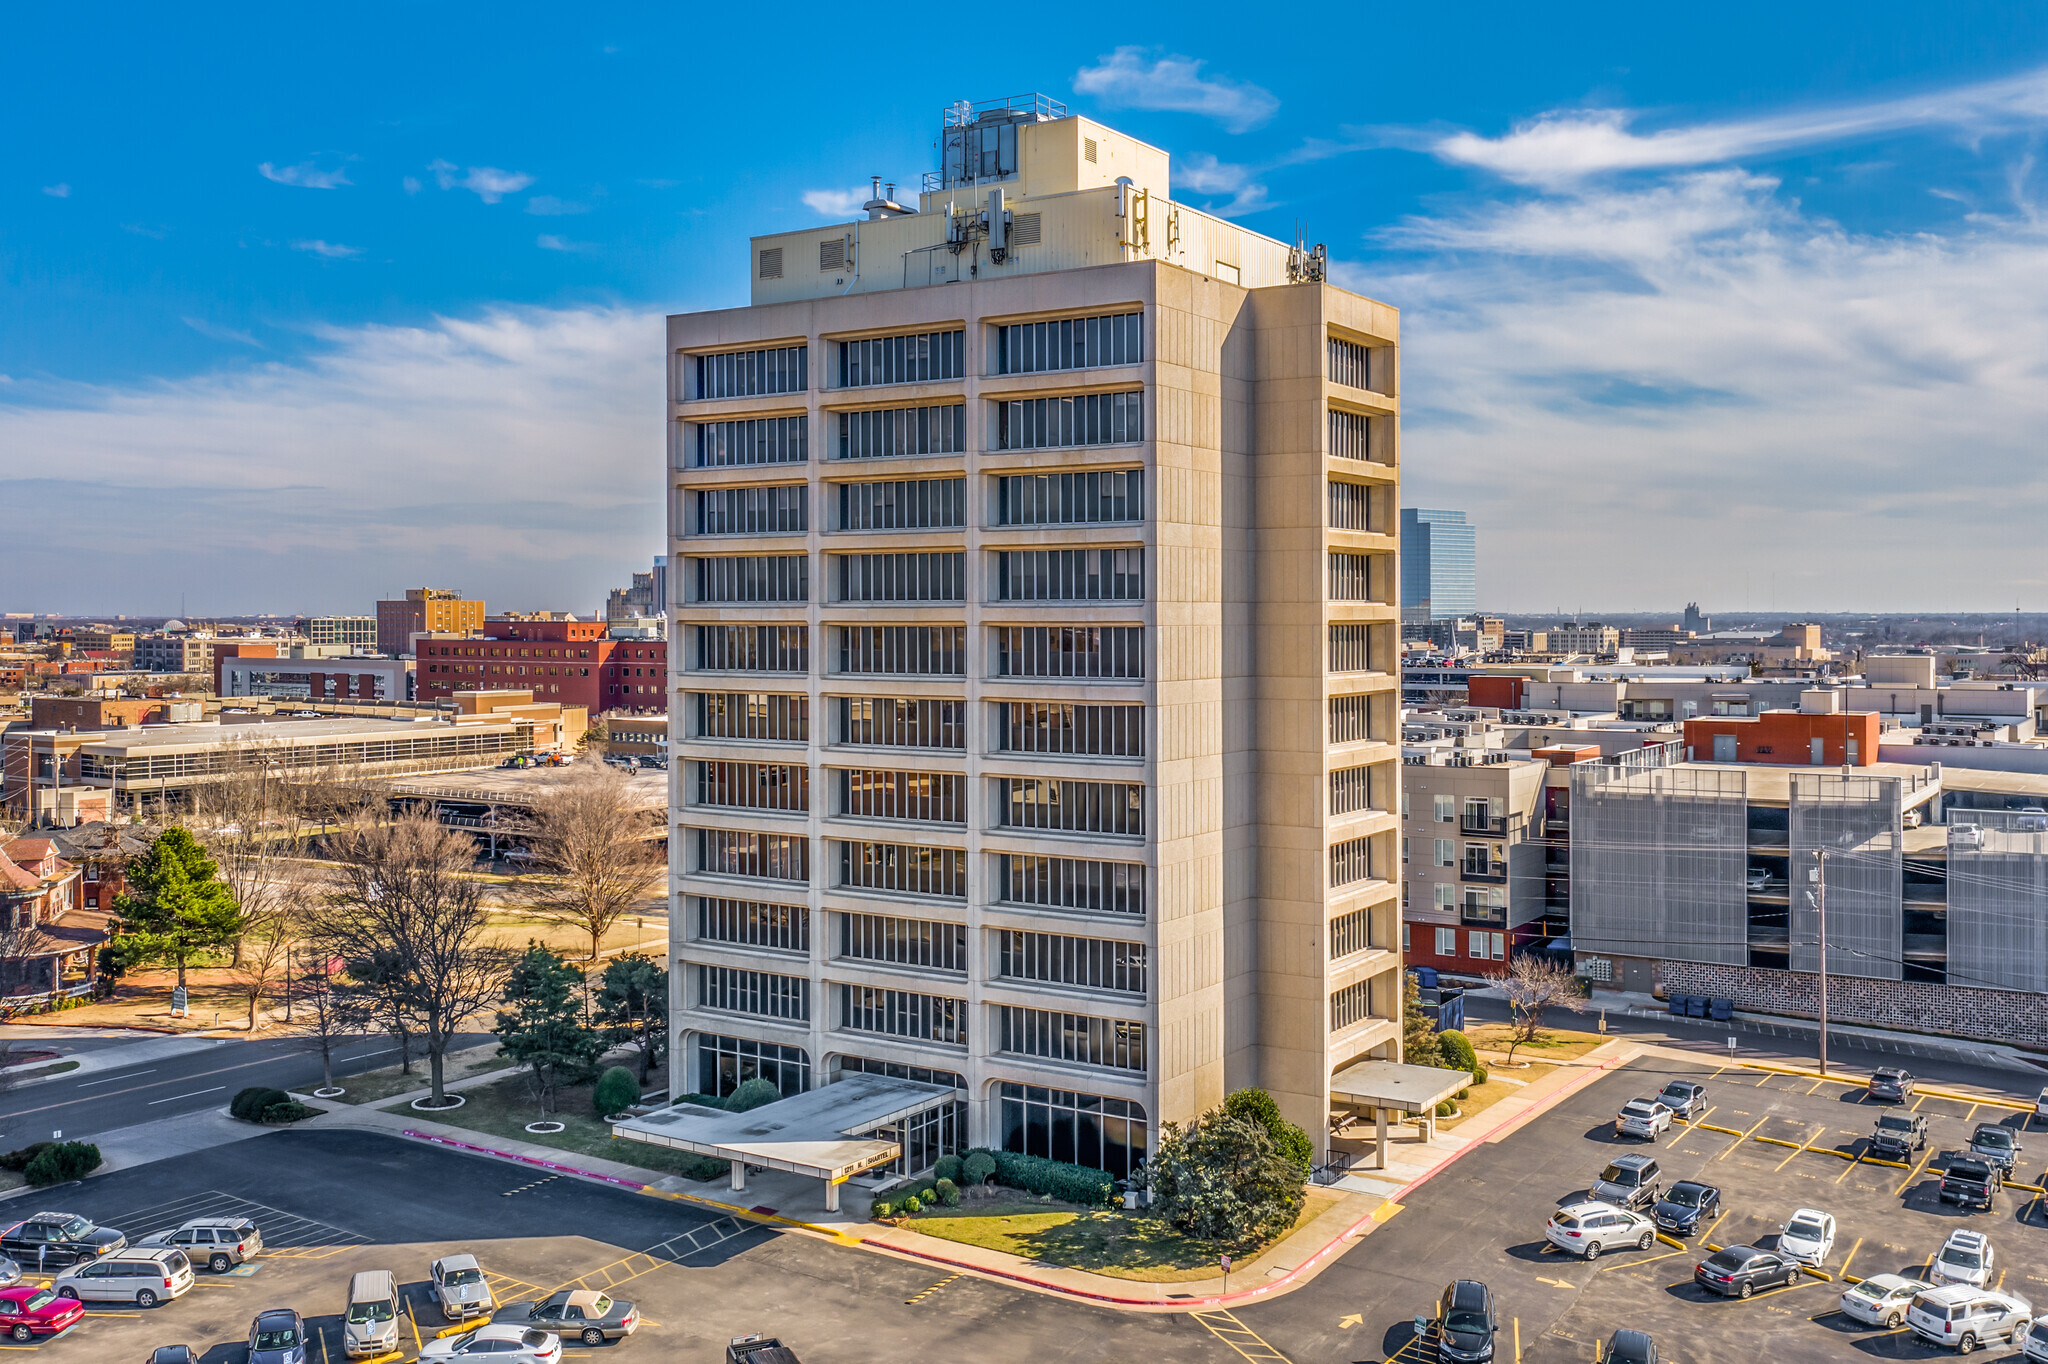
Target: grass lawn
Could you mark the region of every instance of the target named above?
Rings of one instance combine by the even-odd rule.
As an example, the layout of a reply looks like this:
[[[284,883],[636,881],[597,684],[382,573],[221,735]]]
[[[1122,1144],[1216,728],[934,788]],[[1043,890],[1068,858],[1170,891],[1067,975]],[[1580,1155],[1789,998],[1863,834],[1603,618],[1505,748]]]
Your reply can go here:
[[[998,1198],[912,1216],[905,1225],[923,1234],[1011,1254],[1045,1264],[1070,1267],[1119,1278],[1149,1282],[1181,1282],[1218,1276],[1217,1253],[1207,1244],[1182,1237],[1149,1213],[1084,1208],[1062,1203],[1048,1204],[1013,1190],[1000,1190]],[[1306,1191],[1302,1213],[1288,1235],[1294,1234],[1344,1196],[1332,1191],[1313,1187]]]
[[[1518,1069],[1514,1072],[1512,1081],[1490,1077],[1485,1084],[1472,1087],[1465,1098],[1455,1100],[1462,1116],[1451,1120],[1440,1120],[1440,1126],[1447,1131],[1452,1130],[1498,1101],[1522,1092],[1527,1085],[1558,1069],[1555,1065],[1533,1061],[1526,1070]]]
[[[430,1087],[430,1074],[425,1057],[418,1057],[409,1076],[397,1065],[337,1079],[347,1091],[333,1101],[353,1104],[375,1103],[399,1095]],[[448,1053],[444,1060],[444,1082],[462,1079],[485,1071],[503,1068],[507,1063],[499,1057],[499,1047],[495,1042]],[[308,1085],[306,1092],[318,1086]]]
[[[1515,1049],[1517,1060],[1567,1060],[1579,1057],[1608,1041],[1609,1037],[1597,1033],[1553,1028],[1541,1030],[1536,1039]],[[1465,1031],[1477,1051],[1505,1056],[1511,1031],[1507,1024],[1485,1022]],[[1515,1073],[1518,1077],[1525,1073],[1518,1069]]]
[[[564,1087],[555,1092],[555,1107],[544,1120],[563,1123],[565,1130],[555,1134],[527,1133],[524,1126],[542,1119],[523,1076],[514,1076],[462,1090],[466,1102],[462,1107],[430,1113],[417,1112],[404,1103],[389,1105],[384,1110],[497,1137],[557,1148],[569,1153],[593,1156],[645,1169],[659,1175],[675,1174],[698,1180],[721,1177],[728,1171],[727,1163],[644,1143],[615,1139],[592,1109],[592,1084]]]

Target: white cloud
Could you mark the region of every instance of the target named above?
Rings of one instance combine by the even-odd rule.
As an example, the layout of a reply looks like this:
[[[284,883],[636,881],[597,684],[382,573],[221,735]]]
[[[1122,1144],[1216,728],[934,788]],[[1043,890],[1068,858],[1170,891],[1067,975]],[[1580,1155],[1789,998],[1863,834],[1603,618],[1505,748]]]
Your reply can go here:
[[[541,216],[559,216],[583,214],[590,211],[590,206],[583,203],[566,201],[554,196],[540,195],[529,198],[524,211],[530,214]]]
[[[1268,207],[1268,189],[1254,177],[1259,173],[1251,167],[1221,162],[1213,155],[1198,154],[1174,160],[1172,171],[1175,191],[1188,190],[1207,196],[1229,196],[1225,203],[1208,205],[1209,210],[1225,217],[1239,216]]]
[[[416,195],[423,188],[422,183],[417,177],[406,176],[401,179],[401,185],[405,193],[409,195]]]
[[[459,583],[494,603],[589,609],[660,547],[663,513],[662,316],[621,311],[510,309],[418,326],[325,330],[316,356],[149,384],[6,386],[0,405],[0,498],[17,520],[40,530],[9,550],[10,597],[50,609],[128,609],[157,590],[152,607],[174,612],[180,589],[208,611],[363,609],[381,591],[423,581]]]
[[[1160,56],[1148,61],[1148,49],[1136,46],[1121,46],[1094,66],[1081,69],[1074,77],[1075,91],[1097,97],[1105,106],[1193,113],[1214,119],[1233,132],[1243,132],[1270,119],[1281,102],[1267,90],[1253,84],[1202,74],[1203,61],[1179,55]]]
[[[351,184],[345,173],[345,168],[339,166],[323,170],[314,160],[282,167],[267,161],[256,167],[262,176],[277,183],[297,187],[317,189],[330,189]]]
[[[438,159],[428,165],[441,189],[461,188],[475,192],[485,204],[499,203],[506,194],[514,193],[534,183],[534,176],[525,173],[505,171],[496,167],[478,166],[468,167],[465,173],[458,177],[457,172],[463,169],[447,161]]]
[[[543,249],[560,252],[584,252],[593,249],[589,243],[576,242],[555,234],[542,233],[537,237],[536,244]]]
[[[363,248],[332,243],[317,239],[292,241],[293,249],[308,252],[329,259],[348,259],[357,257],[363,254]]]
[[[42,187],[42,193],[49,196],[59,198],[68,198],[72,193],[72,187],[67,183],[60,183],[54,185]]]
[[[1977,134],[2048,119],[2048,68],[2000,80],[1941,90],[1918,96],[1675,128],[1644,135],[1630,131],[1636,115],[1627,110],[1603,109],[1546,112],[1496,139],[1464,131],[1434,140],[1430,148],[1443,159],[1490,170],[1518,183],[1558,186],[1602,172],[1710,165],[1801,147],[1842,142],[1906,128],[1952,126]]]
[[[199,318],[185,316],[181,320],[196,332],[211,339],[231,342],[259,349],[267,349],[263,342],[254,337],[251,333],[220,326]]]
[[[863,211],[862,207],[872,196],[871,187],[864,186],[851,189],[816,189],[802,192],[801,201],[816,213],[827,218],[844,219],[852,217]]]

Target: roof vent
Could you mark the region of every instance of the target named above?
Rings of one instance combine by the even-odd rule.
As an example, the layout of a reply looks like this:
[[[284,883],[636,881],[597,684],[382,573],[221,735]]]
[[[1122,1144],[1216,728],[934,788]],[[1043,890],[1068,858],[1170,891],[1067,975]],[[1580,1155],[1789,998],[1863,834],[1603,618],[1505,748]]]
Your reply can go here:
[[[783,247],[773,247],[761,249],[759,253],[758,276],[762,279],[779,279],[783,277]]]

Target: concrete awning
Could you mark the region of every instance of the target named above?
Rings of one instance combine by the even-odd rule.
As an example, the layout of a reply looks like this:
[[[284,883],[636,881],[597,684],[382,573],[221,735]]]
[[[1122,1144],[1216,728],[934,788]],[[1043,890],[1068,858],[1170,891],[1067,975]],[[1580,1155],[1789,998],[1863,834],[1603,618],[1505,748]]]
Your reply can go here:
[[[901,1152],[900,1142],[864,1135],[935,1107],[962,1099],[961,1092],[950,1087],[867,1073],[851,1073],[836,1082],[741,1113],[724,1113],[692,1106],[678,1106],[614,1123],[612,1135],[727,1160],[737,1168],[749,1165],[819,1178],[833,1185],[863,1171],[894,1162]]]
[[[1381,1060],[1367,1060],[1351,1065],[1333,1077],[1329,1088],[1334,1101],[1410,1114],[1433,1114],[1437,1105],[1473,1083],[1471,1075],[1464,1071],[1410,1065]]]

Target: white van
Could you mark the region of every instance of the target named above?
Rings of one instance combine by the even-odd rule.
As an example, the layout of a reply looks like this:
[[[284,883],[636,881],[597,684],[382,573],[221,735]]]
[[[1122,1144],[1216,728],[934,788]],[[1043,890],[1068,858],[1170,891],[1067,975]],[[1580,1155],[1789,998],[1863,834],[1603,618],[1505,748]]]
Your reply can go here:
[[[194,1274],[187,1254],[181,1249],[134,1247],[74,1266],[53,1280],[50,1287],[59,1296],[92,1303],[123,1303],[148,1308],[183,1295],[193,1286]]]
[[[361,1271],[352,1277],[343,1316],[345,1354],[352,1359],[378,1356],[397,1350],[399,1341],[398,1288],[394,1275],[389,1270]]]

